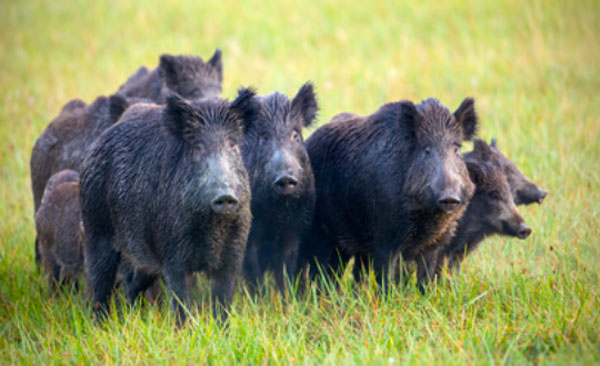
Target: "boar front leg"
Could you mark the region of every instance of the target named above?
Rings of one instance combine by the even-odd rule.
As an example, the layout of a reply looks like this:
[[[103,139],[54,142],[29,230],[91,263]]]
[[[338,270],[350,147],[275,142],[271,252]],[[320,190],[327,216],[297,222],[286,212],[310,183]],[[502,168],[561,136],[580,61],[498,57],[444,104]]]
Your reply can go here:
[[[189,296],[186,279],[186,275],[183,264],[171,264],[163,270],[163,274],[170,301],[171,301],[171,308],[175,314],[177,327],[181,327],[186,321],[186,307],[189,307]]]

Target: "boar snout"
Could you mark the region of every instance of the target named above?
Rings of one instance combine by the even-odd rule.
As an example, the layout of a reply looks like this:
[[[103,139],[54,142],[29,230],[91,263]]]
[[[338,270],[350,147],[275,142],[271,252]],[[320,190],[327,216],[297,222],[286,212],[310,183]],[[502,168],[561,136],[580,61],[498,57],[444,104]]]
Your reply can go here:
[[[226,194],[221,194],[214,198],[211,203],[211,207],[214,212],[218,214],[232,214],[236,212],[239,206],[239,201],[234,195],[229,193],[224,193]]]
[[[275,186],[278,191],[283,194],[289,194],[293,192],[296,188],[298,184],[298,180],[291,174],[284,174],[278,177],[277,177],[274,183]]]
[[[526,222],[521,222],[518,230],[517,237],[522,240],[527,238],[531,233],[533,231],[524,223]]]
[[[542,204],[544,199],[548,194],[549,192],[543,189],[539,188],[537,189],[539,190],[538,197],[538,201],[536,201],[540,204]]]
[[[442,193],[437,202],[438,207],[443,211],[447,212],[451,212],[457,209],[461,205],[461,201],[457,194],[453,192]]]
[[[299,177],[303,175],[303,170],[297,158],[289,151],[285,148],[277,148],[270,162],[268,169],[275,178],[273,182],[275,190],[284,195],[293,193],[296,189],[299,182]]]

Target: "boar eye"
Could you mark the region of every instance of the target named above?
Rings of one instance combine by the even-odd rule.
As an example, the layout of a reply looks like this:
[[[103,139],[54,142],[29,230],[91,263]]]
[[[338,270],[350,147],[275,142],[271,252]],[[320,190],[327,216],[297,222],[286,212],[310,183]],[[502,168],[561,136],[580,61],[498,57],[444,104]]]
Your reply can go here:
[[[488,192],[489,197],[494,200],[501,200],[501,197],[499,192],[495,190]]]
[[[460,150],[462,146],[462,144],[460,143],[455,143],[454,145],[455,153],[460,155]]]
[[[428,147],[424,149],[425,156],[426,155],[430,155],[431,153],[431,149]]]
[[[231,140],[230,139],[227,143],[228,150],[232,150],[236,149],[237,145],[235,141]]]
[[[291,139],[295,141],[300,141],[300,134],[296,131],[294,130],[291,135]]]

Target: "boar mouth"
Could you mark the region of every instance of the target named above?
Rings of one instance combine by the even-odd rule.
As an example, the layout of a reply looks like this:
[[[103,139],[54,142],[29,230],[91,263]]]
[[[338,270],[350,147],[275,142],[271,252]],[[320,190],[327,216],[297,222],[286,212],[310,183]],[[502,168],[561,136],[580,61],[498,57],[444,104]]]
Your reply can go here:
[[[549,192],[545,190],[540,190],[540,194],[537,201],[538,204],[542,204],[545,198]]]

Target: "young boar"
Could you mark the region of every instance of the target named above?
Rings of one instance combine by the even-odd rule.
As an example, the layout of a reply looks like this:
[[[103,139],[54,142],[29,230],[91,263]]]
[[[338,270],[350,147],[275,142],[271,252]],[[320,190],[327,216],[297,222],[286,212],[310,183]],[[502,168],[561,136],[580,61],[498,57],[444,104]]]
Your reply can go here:
[[[531,233],[514,204],[531,203],[535,201],[541,201],[547,192],[540,189],[523,176],[512,161],[508,159],[498,150],[494,138],[490,147],[484,140],[475,139],[473,150],[464,154],[470,177],[476,187],[475,193],[469,204],[465,213],[459,220],[455,235],[448,244],[442,245],[436,258],[427,258],[431,262],[426,265],[418,264],[418,277],[429,277],[429,273],[422,272],[430,268],[436,268],[432,275],[439,276],[443,265],[447,263],[450,269],[459,272],[462,260],[479,246],[486,237],[494,235],[505,235],[525,239]],[[516,186],[512,187],[509,182],[509,177]],[[423,282],[420,288],[424,292]],[[520,195],[517,199],[513,195]]]
[[[473,154],[485,154],[485,160],[492,161],[500,167],[506,177],[509,186],[516,205],[527,205],[533,203],[541,204],[548,193],[548,191],[540,188],[523,174],[512,161],[505,156],[497,147],[497,139],[492,138],[490,148],[485,151],[473,152],[465,153],[465,158],[469,158]]]
[[[259,108],[250,89],[242,89],[232,103],[216,98],[187,101],[174,94],[169,97],[165,106],[139,104],[128,109],[119,122],[100,137],[84,164],[81,181],[81,207],[87,239],[86,268],[95,312],[103,313],[106,309],[121,256],[127,260],[144,279],[137,282],[148,286],[158,275],[163,276],[179,325],[185,321],[184,305],[189,303],[186,275],[202,270],[212,279],[212,294],[215,311],[230,303],[241,268],[250,226],[250,190],[247,173],[244,167],[240,148],[248,125],[254,120]]]
[[[53,291],[61,285],[71,283],[77,286],[77,281],[82,271],[84,259],[83,255],[84,235],[81,225],[81,213],[79,201],[79,174],[71,170],[62,170],[51,177],[48,182],[39,208],[35,217],[36,228],[42,265],[48,276],[48,283]]]
[[[467,97],[453,114],[436,99],[428,99],[415,106],[410,100],[386,104],[371,116],[361,117],[348,113],[339,116],[313,133],[307,141],[307,148],[315,176],[316,198],[315,214],[310,235],[300,245],[300,256],[303,266],[307,263],[334,270],[353,256],[372,261],[378,282],[383,284],[400,254],[406,260],[412,260],[423,253],[434,252],[453,232],[456,221],[463,213],[474,189],[460,151],[462,141],[471,139],[475,134],[477,122],[473,99]]]
[[[466,160],[470,176],[476,187],[475,193],[469,204],[465,213],[458,221],[456,233],[450,244],[442,249],[441,253],[447,261],[450,268],[458,270],[464,257],[474,251],[486,237],[493,235],[505,235],[525,239],[530,235],[531,230],[525,223],[516,206],[504,171],[492,161],[480,160],[477,156],[491,156],[491,147],[481,140],[476,140],[473,151]]]
[[[475,192],[464,215],[459,219],[456,234],[448,246],[444,247],[441,252],[448,262],[450,269],[460,269],[460,264],[465,256],[474,251],[485,238],[492,235],[505,235],[525,239],[531,234],[531,230],[525,223],[514,203],[509,184],[503,171],[493,163],[471,158],[466,160],[470,176],[476,188]],[[475,145],[474,153],[480,149],[491,149],[484,141],[478,140]]]
[[[218,48],[207,63],[201,57],[189,56],[178,56],[165,54],[160,56],[159,66],[150,72],[146,67],[142,67],[134,74],[119,88],[118,93],[130,97],[146,98],[162,105],[169,94],[174,93],[179,94],[182,98],[192,99],[208,97],[218,97],[222,89],[223,69],[221,52]]]
[[[284,94],[274,93],[264,97],[257,98],[261,106],[261,111],[256,122],[249,128],[243,147],[244,162],[249,175],[252,193],[251,210],[253,216],[244,263],[245,277],[251,286],[261,283],[265,272],[270,270],[274,273],[277,285],[282,292],[285,288],[284,269],[292,275],[295,271],[299,241],[309,227],[313,214],[315,198],[314,177],[302,135],[302,129],[311,125],[315,118],[318,108],[312,84],[305,83],[291,102]]]

